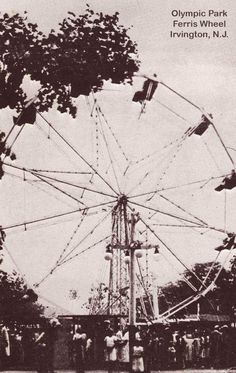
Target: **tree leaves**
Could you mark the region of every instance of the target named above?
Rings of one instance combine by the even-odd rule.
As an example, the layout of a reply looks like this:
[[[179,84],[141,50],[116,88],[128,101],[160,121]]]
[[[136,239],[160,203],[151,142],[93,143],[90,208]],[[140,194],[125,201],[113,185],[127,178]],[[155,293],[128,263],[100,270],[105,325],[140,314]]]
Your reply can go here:
[[[43,311],[43,307],[34,302],[37,300],[37,296],[32,289],[28,289],[22,277],[19,276],[15,271],[11,273],[7,273],[4,271],[0,271],[0,318],[19,319],[29,319],[38,318]],[[29,296],[29,299],[25,300],[25,295]]]
[[[3,161],[1,158],[2,154],[4,157],[4,158],[9,157],[13,162],[16,158],[16,154],[11,151],[10,147],[7,146],[5,139],[5,133],[1,131],[0,132],[0,181],[4,174],[3,167]]]
[[[132,75],[138,70],[139,64],[137,57],[137,45],[130,38],[125,27],[119,24],[119,14],[107,15],[100,13],[95,13],[88,7],[85,14],[77,16],[72,12],[68,12],[67,16],[59,25],[59,31],[51,30],[48,36],[39,31],[37,25],[29,22],[26,14],[22,16],[18,14],[11,16],[4,14],[0,19],[0,108],[11,107],[19,112],[24,108],[26,101],[26,95],[21,86],[24,77],[30,76],[32,80],[39,82],[41,86],[38,99],[34,103],[39,111],[48,111],[55,103],[59,112],[68,112],[72,117],[76,117],[76,107],[72,99],[83,95],[88,95],[92,91],[96,91],[102,88],[105,80],[110,80],[114,83],[132,83]]]
[[[189,287],[184,279],[186,279],[197,289],[201,288],[201,284],[193,274],[194,272],[203,282],[206,277],[211,267],[212,269],[205,284],[206,287],[212,283],[215,279],[217,274],[221,267],[219,263],[215,263],[213,269],[212,266],[212,262],[208,262],[204,263],[197,263],[193,266],[192,271],[186,270],[183,274],[183,278],[175,283],[168,284],[162,288],[162,294],[160,298],[160,304],[161,312],[181,302],[194,294],[193,290]],[[216,313],[219,305],[220,305],[218,312],[223,313],[228,313],[232,307],[227,303],[226,294],[229,295],[226,292],[226,284],[230,284],[228,276],[230,272],[222,268],[220,275],[217,280],[215,289],[204,297],[200,298],[198,301],[201,307],[201,313]],[[189,313],[192,314],[196,313],[196,302],[186,308],[178,312],[178,317],[183,316]],[[232,300],[232,293],[231,298]]]

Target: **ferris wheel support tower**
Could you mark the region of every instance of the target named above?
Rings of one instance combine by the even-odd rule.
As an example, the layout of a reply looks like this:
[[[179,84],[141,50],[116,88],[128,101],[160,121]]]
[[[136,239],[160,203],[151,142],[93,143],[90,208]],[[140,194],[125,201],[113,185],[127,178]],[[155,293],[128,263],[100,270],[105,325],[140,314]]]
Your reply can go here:
[[[114,208],[112,215],[112,241],[110,249],[112,255],[112,259],[110,263],[109,294],[109,313],[117,313],[118,310],[122,314],[127,315],[129,310],[129,350],[130,372],[132,372],[133,350],[135,335],[136,313],[136,261],[135,252],[137,248],[135,244],[135,226],[139,219],[138,214],[132,213],[128,219],[127,208],[127,198],[124,194],[118,197],[117,203]],[[129,277],[126,269],[127,265],[124,259],[126,255],[129,256]],[[123,295],[121,290],[126,290],[129,281],[129,300],[125,291]],[[113,297],[119,297],[114,300],[118,305],[114,306]],[[118,299],[119,303],[116,300]]]
[[[110,314],[114,314],[127,315],[128,311],[128,300],[127,289],[129,281],[128,269],[127,264],[125,261],[126,254],[127,254],[130,242],[129,225],[129,221],[127,211],[127,197],[124,195],[120,195],[117,200],[117,203],[114,207],[112,213],[112,238],[110,248],[112,255],[112,259],[110,262],[109,289],[109,294],[108,305],[109,303],[108,312]]]

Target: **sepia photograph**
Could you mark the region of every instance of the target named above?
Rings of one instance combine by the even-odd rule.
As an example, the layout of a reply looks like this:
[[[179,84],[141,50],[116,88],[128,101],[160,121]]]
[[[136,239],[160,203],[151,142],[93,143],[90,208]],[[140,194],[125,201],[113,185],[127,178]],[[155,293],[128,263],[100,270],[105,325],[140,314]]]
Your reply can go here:
[[[138,373],[177,372],[236,372],[236,99],[236,4],[234,0],[68,0],[1,0],[0,7],[0,371],[9,372],[69,373],[102,372]]]

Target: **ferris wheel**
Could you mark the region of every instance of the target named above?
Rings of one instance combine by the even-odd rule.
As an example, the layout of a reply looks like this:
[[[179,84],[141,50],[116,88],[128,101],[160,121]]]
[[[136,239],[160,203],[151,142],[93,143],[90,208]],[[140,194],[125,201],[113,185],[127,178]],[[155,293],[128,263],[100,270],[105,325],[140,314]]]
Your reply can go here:
[[[168,279],[168,274],[177,275],[184,270],[189,270],[197,280],[197,287],[185,280],[194,294],[158,316],[158,320],[164,321],[210,292],[214,287],[216,281],[235,248],[235,232],[229,218],[236,182],[234,159],[217,128],[212,115],[173,88],[161,81],[156,76],[150,77],[144,75],[135,77],[136,90],[131,86],[123,95],[123,91],[93,93],[79,101],[79,115],[70,128],[66,115],[61,119],[54,113],[43,114],[36,111],[31,125],[24,125],[19,117],[9,129],[7,136],[11,148],[16,148],[17,160],[13,162],[4,161],[4,167],[6,186],[12,185],[12,190],[8,190],[11,197],[6,198],[7,223],[1,228],[6,234],[4,247],[17,269],[28,279],[27,271],[33,270],[31,288],[43,298],[43,288],[48,282],[70,273],[71,264],[76,274],[76,267],[83,257],[83,267],[75,278],[76,286],[80,288],[80,276],[86,276],[88,282],[91,275],[90,268],[99,268],[99,282],[106,285],[107,299],[97,311],[93,297],[90,306],[90,313],[127,314],[131,297],[142,299],[141,293],[150,300],[153,321],[157,318],[154,298],[150,294],[150,277]],[[191,270],[191,265],[206,258],[212,259],[212,265],[205,277],[201,278]],[[212,282],[208,281],[218,259],[221,265]],[[34,107],[34,98],[21,116]],[[145,314],[144,305],[142,311],[144,317],[151,319]],[[21,247],[14,253],[20,242]]]

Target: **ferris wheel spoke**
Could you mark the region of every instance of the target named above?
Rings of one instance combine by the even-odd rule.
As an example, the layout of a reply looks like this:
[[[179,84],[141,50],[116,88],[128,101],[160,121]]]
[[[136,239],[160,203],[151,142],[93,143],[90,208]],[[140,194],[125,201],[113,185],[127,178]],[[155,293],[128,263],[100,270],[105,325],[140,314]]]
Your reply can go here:
[[[22,126],[21,127],[14,139],[11,143],[9,147],[11,150],[12,148],[22,132],[25,126],[25,124]],[[4,158],[3,156],[3,161],[6,159],[7,155],[5,154]],[[7,137],[6,140],[4,141],[7,141]]]
[[[65,255],[61,261],[65,261],[81,244],[96,231],[99,226],[110,216],[113,210],[113,206],[108,213],[97,223],[95,225],[90,231],[90,232],[83,237],[69,252]],[[59,263],[61,263],[60,261]]]
[[[28,179],[21,176],[16,175],[13,173],[12,173],[5,171],[5,175],[7,175],[10,177],[15,178],[22,181],[27,183],[27,184],[51,197],[56,200],[63,204],[71,208],[75,207],[73,205],[68,203],[69,202],[62,199],[61,199],[57,196],[51,192],[48,191],[48,189],[43,188],[42,185],[37,185],[40,183],[37,183],[33,180]]]
[[[218,138],[226,153],[228,157],[234,168],[235,170],[235,163],[226,146],[223,141],[221,136],[218,131],[215,125],[214,124],[213,122],[212,124],[213,128]]]
[[[86,207],[87,206],[84,202],[80,201],[83,199],[85,190],[86,191],[93,192],[96,194],[99,194],[103,196],[113,197],[114,199],[114,196],[105,194],[106,193],[101,192],[85,187],[79,186],[79,185],[68,182],[66,182],[63,180],[59,180],[55,178],[44,175],[40,175],[39,173],[31,172],[32,174],[33,175],[38,178],[43,182],[44,182],[53,188],[61,192],[61,193],[66,195],[72,199]],[[79,199],[71,194],[58,187],[53,183],[51,183],[46,179],[49,179],[62,184],[78,188],[78,189],[82,189],[82,193]]]
[[[222,173],[222,171],[221,171],[219,166],[211,150],[210,149],[210,148],[205,140],[202,137],[202,141],[204,144],[206,149],[216,168],[219,173]]]
[[[153,212],[162,214],[173,218],[176,219],[189,223],[197,225],[201,228],[209,228],[208,226],[198,223],[195,221],[184,218],[180,216],[175,215],[171,213],[167,212],[151,207],[138,203],[133,201],[129,201],[130,203],[130,204],[138,206]]]
[[[63,180],[50,176],[39,173],[26,168],[10,164],[4,162],[4,165],[15,169],[27,172],[31,174],[36,177],[41,178],[39,177],[46,179],[54,181],[60,183],[70,186],[90,192],[113,198],[115,197],[114,195],[110,194],[100,191],[96,190],[83,186],[76,184]]]
[[[60,133],[37,109],[37,112],[41,117],[49,126],[60,138],[76,155],[93,171],[117,196],[119,194],[107,181],[90,163],[86,160],[84,156],[77,151],[74,146],[72,146],[66,138],[62,135]]]
[[[207,298],[206,298],[207,293],[213,289],[217,280],[225,265],[232,252],[233,248],[233,246],[228,253],[225,259],[221,264],[219,270],[218,270],[214,279],[207,287],[204,280],[201,286],[196,295],[191,298],[191,297],[188,298],[182,302],[175,306],[168,312],[169,310],[165,312],[165,319],[180,311],[182,309],[194,302],[202,297],[205,297],[205,298],[213,309],[215,311],[216,311],[214,306],[211,301]]]
[[[26,178],[25,174],[26,170],[24,168],[23,171],[23,175],[21,176],[5,171],[5,175],[12,177],[27,183],[28,184],[51,197],[73,209],[73,205],[60,198],[51,192],[47,189],[43,188],[42,185],[37,185],[40,184],[35,182],[37,181],[41,181],[48,185],[54,189],[59,191],[63,194],[65,194],[72,199],[86,206],[81,200],[83,197],[83,195],[78,199],[74,197],[70,194],[65,192],[61,189],[56,187],[54,184],[47,182],[47,180],[43,180],[43,174],[41,179],[35,175],[35,177],[39,179],[40,180],[35,180]],[[94,202],[91,198],[87,198],[87,201],[90,200]],[[29,169],[29,171],[33,176],[33,170],[32,173]],[[84,192],[84,189],[81,191]]]
[[[82,201],[77,198],[73,196],[69,193],[60,188],[55,185],[51,183],[47,180],[45,180],[45,178],[39,174],[35,172],[24,169],[23,170],[22,168],[23,172],[28,172],[37,178],[51,187],[56,190],[65,195],[71,199],[85,206],[85,205]],[[17,166],[12,166],[15,167]]]
[[[149,195],[156,194],[160,192],[177,189],[189,186],[205,183],[210,181],[220,179],[225,177],[230,176],[230,172],[229,174],[225,174],[220,176],[216,176],[208,178],[206,178],[194,181],[187,183],[182,184],[174,186],[165,187],[151,191],[133,195],[128,197],[130,198],[128,199],[134,198],[141,197]]]
[[[186,97],[181,94],[172,88],[168,85],[163,82],[159,82],[160,84],[175,94],[188,103],[192,106],[199,110],[201,113],[202,111],[202,109],[197,105]]]
[[[50,134],[50,132],[48,132],[47,132],[41,124],[36,121],[35,123],[38,130],[43,133],[44,137],[52,143],[54,143],[53,144],[57,150],[58,151],[62,154],[64,158],[66,158],[69,163],[74,167],[77,169],[78,168],[78,164],[74,161],[72,160],[70,156],[60,145],[56,140],[56,138],[53,138]],[[82,174],[94,175],[94,172],[89,171],[87,172],[81,172]],[[50,127],[49,126],[49,131],[50,131]],[[41,172],[45,172],[46,171],[41,171]],[[40,172],[39,170],[38,171]],[[78,172],[79,174],[79,171]]]
[[[203,282],[205,285],[207,281],[212,272],[213,271],[219,257],[221,252],[219,251],[217,254],[216,258],[215,259],[212,263],[204,279],[203,278]],[[202,286],[201,286],[199,290],[202,290]]]
[[[203,281],[197,276],[195,272],[184,263],[174,252],[163,240],[159,235],[157,235],[155,231],[143,220],[141,216],[139,216],[140,221],[141,221],[145,226],[158,240],[171,254],[180,264],[196,278],[199,282],[199,283],[205,287],[205,284],[203,284]]]
[[[146,295],[149,302],[150,307],[152,311],[153,317],[155,316],[154,310],[150,295],[145,284],[145,283],[140,262],[138,258],[136,258],[136,259],[138,266],[139,274],[140,276],[137,275],[137,277],[145,293],[145,295]]]
[[[83,205],[84,206],[86,206],[82,201],[77,198],[73,196],[69,193],[60,188],[55,185],[51,183],[43,177],[38,174],[39,173],[31,172],[31,174],[38,178],[38,179],[42,181],[56,190],[72,199],[77,202]]]
[[[53,177],[45,175],[41,175],[44,179],[48,179],[56,182],[61,183],[65,185],[71,186],[76,188],[81,189],[85,191],[97,194],[108,197],[114,198],[115,196],[111,194],[106,193],[101,191],[89,188],[84,186],[80,186],[80,185],[69,182]],[[35,176],[39,176],[41,174],[32,172]]]
[[[206,283],[205,278],[203,279],[202,284],[198,289],[192,284],[186,276],[182,276],[182,280],[187,284],[187,286],[196,294],[191,296],[177,304],[172,307],[163,313],[161,316],[162,317],[169,314],[169,312],[175,311],[174,312],[174,313],[178,312],[177,309],[184,304],[185,304],[190,300],[195,299],[195,298],[203,288],[205,286],[206,288]],[[161,252],[162,257],[166,260],[173,270],[174,270],[179,274],[175,267],[166,256],[162,253]],[[207,299],[208,302],[211,307],[215,312],[215,309],[211,302]],[[219,255],[220,254],[218,254],[214,262],[215,263]]]
[[[73,255],[65,260],[64,260],[58,265],[61,266],[69,262],[75,258],[76,258],[82,254],[95,247],[99,244],[106,241],[107,239],[111,238],[111,235],[108,235],[103,238],[99,240],[90,246],[81,251],[80,252]]]
[[[62,250],[60,254],[58,260],[57,258],[56,264],[58,264],[61,260],[63,257],[63,256],[69,247],[71,243],[74,239],[79,230],[83,223],[87,214],[87,210],[84,210],[82,213],[82,215],[79,222],[76,227],[73,231],[68,241]]]
[[[207,226],[208,226],[208,223],[203,220],[195,215],[193,215],[193,214],[189,212],[185,209],[168,198],[161,194],[158,194],[160,197],[161,198],[165,200],[171,204],[172,205],[176,207],[187,214],[195,219],[201,223]]]
[[[194,291],[194,293],[198,292],[198,289],[185,277],[187,276],[183,276],[182,278],[184,282],[188,285],[189,288]],[[171,262],[166,255],[165,256],[163,252],[159,254],[161,254],[161,255],[164,259],[170,266],[172,269],[173,270],[179,275],[179,272],[176,268]]]
[[[167,110],[173,114],[177,117],[179,118],[186,123],[189,123],[187,124],[192,125],[192,123],[182,116],[168,106],[162,103],[160,100],[153,98],[153,100],[159,104],[159,105],[163,107]]]
[[[169,309],[165,311],[160,315],[161,317],[162,318],[167,316],[168,318],[169,313],[175,310],[184,304],[185,304],[197,296],[194,294],[192,295],[180,302],[170,308]]]
[[[116,135],[108,121],[102,109],[101,110],[101,106],[98,102],[98,100],[99,99],[95,98],[94,92],[92,92],[93,96],[93,101],[94,101],[93,105],[93,109],[91,113],[92,116],[93,114],[93,112],[96,107],[97,111],[102,117],[112,136],[117,146],[124,158],[127,163],[129,164],[130,162],[129,158],[128,158],[123,149]]]
[[[177,143],[176,149],[174,153],[170,159],[167,165],[159,177],[158,180],[157,186],[160,185],[161,181],[162,183],[163,181],[166,176],[167,172],[173,164],[176,159],[176,158],[178,154],[182,148],[185,140],[186,140],[187,136],[187,133],[184,138],[183,136],[182,142],[181,140],[179,143]],[[147,201],[149,201],[154,198],[157,193],[154,193],[152,196],[147,199]]]
[[[192,225],[180,224],[175,224],[159,223],[155,223],[151,224],[154,226],[165,227],[171,227],[188,228],[204,229],[208,229],[208,227],[202,228],[204,227],[196,225],[190,224]]]
[[[133,162],[130,162],[123,176],[128,175],[128,176],[137,170],[137,167],[135,166],[141,167],[140,164],[146,161],[149,161],[154,157],[163,153],[163,151],[171,147],[177,146],[175,145],[182,139],[183,135],[180,137],[178,137],[173,140],[167,144],[162,147],[162,148],[155,151],[147,155],[140,158]]]
[[[75,171],[66,171],[54,170],[38,169],[33,169],[29,168],[29,172],[30,171],[37,173],[44,173],[61,174],[78,175],[89,175],[93,174],[91,172]]]
[[[21,222],[23,223],[18,223],[2,227],[2,231],[3,229],[4,231],[16,228],[22,227],[27,228],[27,226],[34,224],[39,223],[46,221],[63,217],[82,212],[86,210],[89,210],[94,209],[99,207],[108,205],[115,201],[116,200],[107,202],[100,203],[95,205],[82,208],[62,213],[52,215],[27,221]]]
[[[4,247],[14,266],[18,273],[21,275],[29,289],[31,288],[35,288],[34,285],[30,284],[28,280],[25,275],[25,274],[19,266],[17,262],[9,249],[4,242]],[[60,306],[55,302],[46,297],[39,292],[37,288],[37,293],[38,297],[42,299],[48,303],[59,308],[64,310],[67,314],[71,314],[71,311],[68,310],[61,306]]]
[[[67,253],[60,259],[62,260],[57,260],[56,264],[52,267],[48,273],[36,284],[34,285],[38,287],[40,285],[51,275],[55,272],[55,270],[63,264],[67,262],[67,258],[69,262],[69,259],[70,255],[89,237],[93,234],[96,230],[107,218],[110,215],[112,211],[112,208],[99,222],[95,224],[91,230]]]
[[[168,161],[168,165],[171,160],[172,161],[176,151],[178,151],[178,144],[183,142],[180,139],[179,143],[173,145],[174,146],[170,149],[169,150],[167,154],[163,155],[164,156],[160,158],[152,169],[145,172],[144,176],[141,177],[137,184],[130,189],[127,194],[128,195],[129,195],[135,190],[143,184],[147,178],[153,175],[154,172],[155,174],[157,167],[157,165],[161,164],[169,157],[171,157],[169,162]],[[160,176],[160,178],[165,174],[166,170],[166,168],[164,172],[163,170],[162,176]]]
[[[152,82],[153,81],[161,85],[178,96],[183,100],[190,104],[190,105],[194,107],[201,112],[202,112],[202,108],[201,108],[196,104],[190,100],[188,98],[177,91],[173,89],[173,88],[166,84],[162,81],[161,81],[154,77],[151,77]],[[145,78],[147,78],[145,79],[151,79],[145,74],[141,76]]]
[[[146,227],[162,244],[171,254],[171,255],[175,257],[180,264],[196,278],[199,282],[201,286],[197,291],[196,297],[201,297],[203,294],[206,295],[208,291],[212,288],[213,284],[210,284],[210,286],[206,286],[206,285],[203,278],[203,280],[190,268],[181,260],[165,242],[161,239],[159,235],[157,235],[155,231],[139,216],[139,218],[141,221]],[[213,283],[215,283],[215,282],[219,276],[219,275],[223,268],[234,247],[235,246],[232,246],[224,262],[221,266],[219,271],[216,276]],[[208,298],[207,300],[211,307],[212,307],[214,311],[215,309],[212,303]],[[191,288],[193,284],[189,283],[188,279],[184,279],[187,280],[187,283]],[[200,289],[205,289],[200,294]],[[176,313],[177,311],[173,312]],[[189,302],[192,303],[192,301]]]
[[[189,223],[191,223],[197,225],[202,228],[207,228],[207,229],[216,231],[221,233],[228,234],[232,234],[232,232],[227,231],[227,230],[215,227],[208,224],[207,225],[198,223],[195,221],[190,220],[167,212],[161,211],[163,210],[156,209],[152,207],[147,206],[136,202],[128,201],[132,204],[154,212],[159,213],[164,215],[169,216],[175,219]]]
[[[95,121],[97,120],[96,118],[98,118],[98,119],[100,126],[100,132],[104,141],[108,155],[112,169],[115,179],[119,193],[121,193],[120,187],[119,184],[118,178],[115,167],[112,155],[108,142],[107,138],[103,129],[102,123],[100,115],[100,112],[97,108],[95,109],[97,114],[96,114]]]
[[[186,97],[178,92],[168,85],[161,81],[159,81],[156,79],[152,77],[152,80],[160,84],[164,87],[169,90],[182,99],[198,110],[208,119],[209,119],[209,115],[206,113],[204,109],[197,105]],[[235,168],[235,163],[223,141],[221,136],[218,131],[215,125],[212,120],[212,118],[210,118],[210,121],[216,134],[220,141],[220,142],[224,149],[228,157],[234,168]],[[145,75],[144,76],[145,78],[149,78]]]

